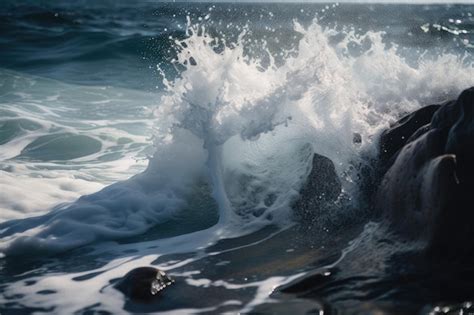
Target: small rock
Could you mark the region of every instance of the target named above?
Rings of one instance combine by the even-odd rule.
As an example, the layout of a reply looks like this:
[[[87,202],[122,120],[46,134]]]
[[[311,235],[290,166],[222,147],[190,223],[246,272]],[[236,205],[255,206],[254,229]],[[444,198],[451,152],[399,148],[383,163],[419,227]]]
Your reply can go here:
[[[362,142],[362,137],[360,133],[355,132],[354,134],[353,132],[353,143],[356,144],[361,144]]]
[[[328,207],[336,202],[341,194],[342,190],[342,186],[333,163],[329,158],[316,154],[314,154],[312,162],[312,169],[305,183],[300,190],[299,198],[292,204],[292,207],[299,218],[308,223],[317,218],[320,223],[327,224],[324,219],[323,219],[328,212]]]
[[[130,298],[136,300],[147,301],[152,299],[167,287],[175,282],[165,272],[153,267],[139,267],[128,272],[115,286],[116,288]]]

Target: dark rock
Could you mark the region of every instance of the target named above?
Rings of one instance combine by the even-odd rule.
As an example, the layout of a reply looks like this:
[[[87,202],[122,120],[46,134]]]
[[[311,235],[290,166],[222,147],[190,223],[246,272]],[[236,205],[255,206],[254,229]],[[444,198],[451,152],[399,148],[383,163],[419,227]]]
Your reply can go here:
[[[457,113],[459,118],[455,121],[453,126],[449,131],[445,152],[456,155],[458,164],[462,172],[458,172],[459,178],[462,183],[472,180],[472,174],[474,174],[474,88],[470,88],[462,93],[456,103],[457,107],[453,105],[453,111]]]
[[[321,229],[327,231],[331,230],[334,233],[340,229],[345,229],[357,222],[365,221],[372,212],[366,209],[354,204],[349,194],[343,191],[342,184],[333,162],[327,157],[317,154],[313,154],[311,168],[308,177],[300,189],[298,197],[291,205],[295,219],[301,224],[300,228],[312,233],[318,233]],[[367,171],[360,165],[353,165],[354,168],[358,169],[362,172]],[[365,183],[359,178],[361,184],[372,189],[371,183]]]
[[[394,124],[387,130],[382,133],[380,140],[380,158],[382,162],[387,162],[401,150],[408,140],[417,130],[426,125],[429,124],[434,114],[440,107],[440,105],[429,105],[418,110],[402,118]]]
[[[385,221],[404,237],[426,241],[428,253],[443,257],[468,257],[474,253],[474,230],[471,225],[474,218],[474,87],[464,91],[456,101],[451,101],[439,106],[433,106],[418,111],[404,118],[384,134],[381,144],[384,149],[381,153],[381,159],[386,161],[390,160],[394,163],[388,163],[389,169],[385,174],[376,195],[376,208],[383,213]],[[433,115],[431,122],[426,120]]]
[[[333,163],[329,158],[316,154],[314,154],[312,162],[312,169],[305,183],[300,191],[300,196],[293,205],[293,207],[298,213],[304,217],[308,216],[313,217],[324,206],[328,203],[336,201],[340,195],[342,187]]]
[[[341,183],[336,172],[334,164],[329,158],[316,154],[314,154],[312,162],[312,170],[306,183],[301,191],[302,195],[308,196],[311,194],[320,200],[327,201],[332,201],[337,199],[341,192]]]
[[[175,282],[161,270],[151,267],[139,267],[127,273],[123,278],[119,280],[115,287],[125,295],[133,300],[144,301],[149,301],[155,297],[168,286]]]
[[[427,226],[422,223],[427,219],[424,215],[424,212],[428,211],[424,202],[429,202],[432,187],[430,187],[431,176],[427,175],[437,172],[438,163],[429,163],[434,159],[443,154],[444,140],[439,131],[435,130],[431,130],[420,138],[408,144],[402,149],[394,163],[385,175],[378,190],[376,203],[379,208],[381,208],[389,222],[398,229],[402,230],[406,234],[412,234],[417,235],[423,232],[419,229]]]
[[[353,143],[356,144],[361,144],[362,142],[362,137],[360,133],[353,133]]]

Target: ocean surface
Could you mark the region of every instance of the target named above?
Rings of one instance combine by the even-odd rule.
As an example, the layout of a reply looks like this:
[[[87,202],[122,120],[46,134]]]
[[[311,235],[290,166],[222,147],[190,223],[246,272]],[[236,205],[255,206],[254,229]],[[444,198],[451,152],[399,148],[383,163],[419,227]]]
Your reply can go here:
[[[206,313],[313,314],[338,313],[434,314],[469,310],[474,296],[474,281],[461,270],[428,270],[415,264],[403,264],[418,247],[398,240],[379,224],[361,188],[362,170],[373,167],[379,133],[401,116],[419,107],[453,98],[474,82],[474,5],[452,5],[225,3],[165,3],[153,1],[2,1],[0,12],[0,314],[114,314],[150,312],[179,314]],[[341,181],[345,202],[327,205],[327,210],[302,215],[292,206],[311,169],[313,153],[331,158]],[[112,285],[133,268],[150,265],[163,269],[176,281],[154,302],[145,304],[128,300]],[[306,277],[322,283],[306,295],[297,297],[279,290]],[[361,143],[353,143],[354,132],[361,136]]]

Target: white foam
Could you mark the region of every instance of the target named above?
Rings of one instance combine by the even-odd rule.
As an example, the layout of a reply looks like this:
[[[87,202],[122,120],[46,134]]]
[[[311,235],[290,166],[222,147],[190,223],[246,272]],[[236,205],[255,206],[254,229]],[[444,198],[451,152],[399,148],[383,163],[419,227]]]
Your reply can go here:
[[[168,89],[157,110],[157,138],[164,143],[172,141],[175,130],[186,129],[202,140],[209,153],[208,162],[214,187],[214,196],[220,206],[221,223],[236,224],[241,231],[245,226],[234,199],[256,199],[254,206],[258,207],[268,195],[268,187],[272,186],[275,195],[282,198],[277,201],[280,207],[267,209],[277,223],[288,217],[288,204],[307,172],[310,161],[305,150],[298,151],[298,146],[311,145],[314,152],[329,157],[335,164],[337,172],[342,178],[345,191],[351,192],[355,190],[348,166],[362,162],[361,153],[375,154],[376,135],[402,114],[427,104],[455,96],[463,89],[474,83],[474,69],[464,58],[446,54],[433,59],[416,55],[417,61],[410,63],[397,54],[396,47],[388,48],[382,43],[383,34],[374,32],[359,35],[352,31],[341,34],[331,29],[324,29],[315,21],[306,29],[295,22],[295,31],[302,35],[296,54],[289,54],[284,63],[278,67],[270,57],[270,64],[264,68],[259,59],[254,59],[244,54],[246,32],[242,33],[237,42],[216,52],[219,41],[209,36],[203,28],[189,26],[187,39],[175,43],[181,50],[176,63],[187,68],[174,82],[164,81]],[[254,191],[246,191],[248,187],[235,187],[235,181],[242,173],[251,176]],[[368,43],[370,48],[357,55],[349,53],[349,45],[360,45]],[[353,132],[361,133],[362,146],[353,145]],[[228,164],[229,154],[240,157],[230,171]],[[329,43],[333,35],[344,35],[337,45]],[[258,144],[254,146],[235,140],[239,136]],[[266,223],[253,217],[247,223],[255,226],[256,221]],[[246,159],[258,145],[260,150],[251,157]],[[281,162],[272,164],[271,157]],[[293,152],[285,151],[289,146]]]
[[[7,172],[3,171],[1,176],[0,185],[0,205],[1,221],[25,218],[33,215],[42,215],[48,212],[52,206],[63,203],[71,202],[83,195],[92,193],[104,187],[102,184],[88,181],[71,176],[69,177],[62,173],[52,171],[48,172],[50,177],[33,177],[23,174],[27,171],[17,172]]]
[[[0,245],[4,252],[11,255],[18,254],[40,252],[54,252],[63,251],[100,240],[114,239],[143,233],[150,227],[174,217],[185,204],[185,197],[202,167],[204,159],[201,147],[190,144],[183,140],[175,144],[170,144],[165,152],[154,158],[149,168],[145,172],[126,181],[117,183],[109,186],[99,192],[92,195],[82,197],[70,205],[58,206],[50,213],[41,217],[8,222],[1,225],[3,233]],[[177,158],[181,156],[187,159]]]

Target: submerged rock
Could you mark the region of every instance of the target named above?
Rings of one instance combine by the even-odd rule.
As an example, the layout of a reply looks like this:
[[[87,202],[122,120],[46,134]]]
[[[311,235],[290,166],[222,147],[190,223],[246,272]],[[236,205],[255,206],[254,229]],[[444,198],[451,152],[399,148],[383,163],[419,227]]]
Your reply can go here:
[[[134,300],[144,301],[148,301],[154,298],[164,289],[175,282],[164,272],[156,268],[150,267],[139,267],[127,273],[115,286],[115,288],[122,292],[128,297]]]
[[[376,194],[376,207],[391,226],[403,236],[413,239],[421,239],[427,242],[427,252],[446,257],[465,257],[474,253],[474,245],[471,241],[474,237],[474,230],[471,225],[474,218],[474,87],[462,92],[458,99],[439,106],[433,105],[422,109],[402,119],[394,126],[383,134],[381,141],[381,156],[382,167],[388,168]]]

